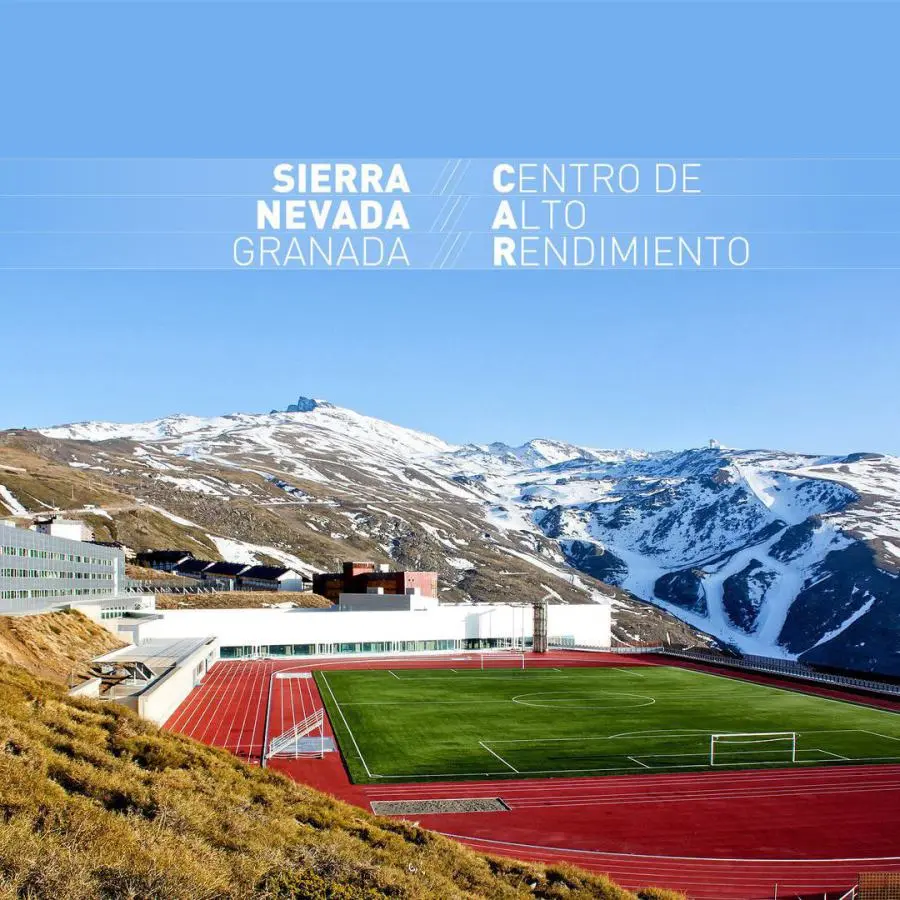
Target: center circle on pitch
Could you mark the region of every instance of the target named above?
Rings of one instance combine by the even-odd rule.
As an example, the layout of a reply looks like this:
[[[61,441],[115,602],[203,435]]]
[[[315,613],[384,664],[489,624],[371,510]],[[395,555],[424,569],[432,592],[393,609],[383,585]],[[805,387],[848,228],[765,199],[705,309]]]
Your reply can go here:
[[[647,695],[627,692],[565,691],[567,692],[536,692],[517,695],[512,698],[513,703],[539,708],[574,709],[610,709],[633,708],[655,704],[655,698]]]

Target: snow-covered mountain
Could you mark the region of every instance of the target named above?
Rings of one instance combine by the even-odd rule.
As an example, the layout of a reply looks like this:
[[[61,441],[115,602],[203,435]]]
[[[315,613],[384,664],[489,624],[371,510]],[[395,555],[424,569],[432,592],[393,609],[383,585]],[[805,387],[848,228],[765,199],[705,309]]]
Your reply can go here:
[[[182,415],[131,425],[92,422],[42,429],[49,452],[72,467],[87,468],[131,494],[212,528],[228,522],[244,540],[290,534],[288,549],[320,568],[357,546],[405,564],[436,567],[442,574],[449,600],[550,596],[572,602],[587,601],[597,589],[615,596],[622,639],[647,636],[642,621],[672,622],[627,599],[631,595],[665,610],[690,625],[748,651],[850,668],[900,673],[900,458],[871,454],[825,457],[761,450],[734,450],[718,446],[663,453],[581,447],[560,441],[534,440],[515,448],[502,443],[461,446],[302,396],[288,411],[203,418]]]
[[[900,459],[869,454],[822,458],[766,451],[738,451],[708,448],[607,464],[577,461],[521,473],[514,479],[497,480],[496,488],[530,510],[531,518],[547,536],[556,539],[572,566],[672,611],[686,621],[749,652],[867,670],[900,671]]]

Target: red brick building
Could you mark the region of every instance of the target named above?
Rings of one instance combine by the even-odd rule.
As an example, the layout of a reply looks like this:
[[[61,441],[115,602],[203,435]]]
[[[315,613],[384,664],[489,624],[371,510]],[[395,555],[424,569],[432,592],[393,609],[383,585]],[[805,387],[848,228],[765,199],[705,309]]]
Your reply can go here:
[[[313,575],[313,591],[337,604],[340,593],[366,593],[371,589],[382,588],[385,594],[406,594],[417,589],[423,596],[437,597],[437,572],[392,571],[385,565],[377,565],[372,562],[351,562],[343,563],[343,571],[339,573],[326,573]]]

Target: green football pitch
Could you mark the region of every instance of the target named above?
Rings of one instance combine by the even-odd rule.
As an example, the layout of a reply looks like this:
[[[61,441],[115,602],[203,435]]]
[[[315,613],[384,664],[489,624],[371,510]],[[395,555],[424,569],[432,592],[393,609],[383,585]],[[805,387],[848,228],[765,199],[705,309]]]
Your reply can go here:
[[[318,671],[315,675],[343,756],[355,783],[384,783],[429,779],[570,776],[790,766],[809,766],[900,761],[900,714],[780,688],[673,667],[640,666],[631,668],[423,669]]]

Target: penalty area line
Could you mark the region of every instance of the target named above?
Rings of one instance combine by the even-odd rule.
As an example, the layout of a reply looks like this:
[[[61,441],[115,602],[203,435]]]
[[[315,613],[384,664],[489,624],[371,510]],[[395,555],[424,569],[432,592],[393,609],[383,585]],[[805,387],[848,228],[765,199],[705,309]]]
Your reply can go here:
[[[843,755],[839,754],[820,748],[811,748],[809,752],[816,752],[826,754],[832,757],[846,761],[850,761],[851,758]]]
[[[509,763],[501,756],[494,751],[483,741],[478,741],[479,745],[507,767],[517,774],[521,774],[520,771]]]

